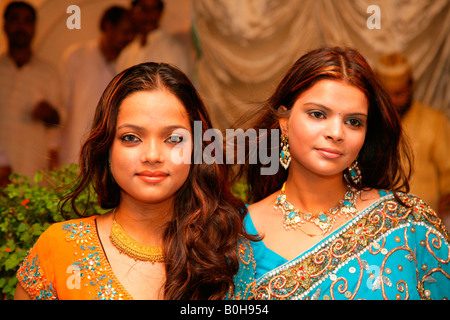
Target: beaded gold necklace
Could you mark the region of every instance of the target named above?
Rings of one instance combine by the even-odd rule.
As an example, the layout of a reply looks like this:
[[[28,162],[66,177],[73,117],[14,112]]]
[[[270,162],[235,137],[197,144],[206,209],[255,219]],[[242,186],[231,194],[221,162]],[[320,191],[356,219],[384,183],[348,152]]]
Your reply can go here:
[[[312,223],[318,227],[319,227],[323,235],[329,232],[333,229],[336,218],[343,214],[347,216],[354,216],[358,211],[356,207],[356,201],[358,192],[348,185],[347,190],[342,200],[340,200],[338,204],[330,209],[315,214],[308,212],[303,212],[298,209],[295,209],[293,205],[287,200],[285,192],[285,183],[284,183],[280,192],[276,199],[274,208],[276,209],[280,208],[283,213],[284,221],[283,221],[285,230],[296,229],[306,222]],[[315,236],[312,235],[305,232],[308,236]]]
[[[164,262],[164,258],[163,247],[157,246],[151,246],[140,243],[129,236],[124,230],[120,224],[116,222],[115,217],[114,217],[111,231],[110,236],[111,243],[122,253],[132,258],[136,261],[149,261],[153,263],[158,262]]]

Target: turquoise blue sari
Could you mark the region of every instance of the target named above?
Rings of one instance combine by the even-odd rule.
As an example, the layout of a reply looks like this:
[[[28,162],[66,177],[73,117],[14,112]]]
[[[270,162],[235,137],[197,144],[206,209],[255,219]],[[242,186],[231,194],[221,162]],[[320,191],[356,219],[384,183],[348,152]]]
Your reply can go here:
[[[239,261],[239,269],[237,273],[234,278],[234,288],[230,288],[230,289],[225,298],[227,300],[246,300],[250,299],[253,295],[254,277],[256,270],[256,266],[252,248],[251,244],[249,240],[243,237],[241,237],[238,242],[237,250]]]
[[[400,193],[399,197],[406,206],[397,202],[392,193],[384,193],[380,199],[308,251],[289,261],[267,248],[263,241],[250,243],[256,264],[254,279],[235,279],[239,282],[253,283],[250,299],[310,299],[315,300],[348,299],[389,300],[420,299],[450,299],[450,253],[448,232],[434,211],[419,198],[409,194]],[[245,219],[246,229],[250,235],[257,233],[249,215]]]

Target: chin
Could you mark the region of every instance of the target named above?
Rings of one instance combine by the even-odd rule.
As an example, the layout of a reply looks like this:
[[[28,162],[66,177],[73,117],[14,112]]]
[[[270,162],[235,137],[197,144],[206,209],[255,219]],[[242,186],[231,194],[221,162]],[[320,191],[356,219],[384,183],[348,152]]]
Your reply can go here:
[[[161,196],[153,195],[151,196],[143,196],[133,198],[137,201],[147,205],[154,205],[162,203],[166,201],[172,197],[168,196]]]

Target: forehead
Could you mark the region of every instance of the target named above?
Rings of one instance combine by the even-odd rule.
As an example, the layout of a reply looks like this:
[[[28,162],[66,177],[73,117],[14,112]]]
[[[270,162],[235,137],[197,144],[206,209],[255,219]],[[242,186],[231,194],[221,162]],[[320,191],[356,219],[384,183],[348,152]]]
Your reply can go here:
[[[10,20],[21,18],[26,18],[28,19],[35,20],[35,15],[33,11],[29,8],[24,6],[16,6],[9,9],[8,10],[5,14],[5,20],[6,22]]]
[[[137,6],[138,6],[143,9],[148,10],[159,10],[160,6],[160,4],[158,0],[141,0],[137,2]]]
[[[300,95],[293,106],[306,103],[314,103],[321,104],[329,108],[337,109],[358,108],[368,111],[368,103],[367,98],[363,91],[354,86],[341,81],[329,80],[321,80]]]
[[[117,121],[117,126],[124,122],[130,122],[150,128],[168,124],[173,125],[177,124],[185,126],[189,126],[190,123],[188,114],[184,106],[178,98],[168,90],[160,89],[148,91],[140,91],[132,94],[125,98],[120,106]]]

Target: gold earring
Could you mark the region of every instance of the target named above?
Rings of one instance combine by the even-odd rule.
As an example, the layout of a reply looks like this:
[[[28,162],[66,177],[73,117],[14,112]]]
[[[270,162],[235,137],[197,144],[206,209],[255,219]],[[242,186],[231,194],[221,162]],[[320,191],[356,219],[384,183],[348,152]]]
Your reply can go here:
[[[355,160],[348,168],[348,174],[345,174],[344,176],[348,183],[350,178],[354,183],[356,185],[360,184],[362,179],[362,176],[360,168],[357,160]]]
[[[289,147],[289,143],[288,138],[286,134],[282,133],[281,136],[281,144],[280,142],[281,149],[280,156],[279,160],[284,169],[287,170],[291,161],[291,159]]]

